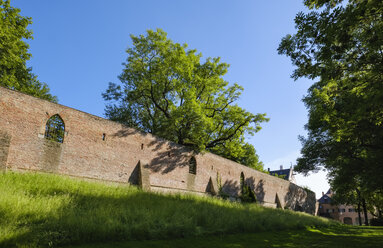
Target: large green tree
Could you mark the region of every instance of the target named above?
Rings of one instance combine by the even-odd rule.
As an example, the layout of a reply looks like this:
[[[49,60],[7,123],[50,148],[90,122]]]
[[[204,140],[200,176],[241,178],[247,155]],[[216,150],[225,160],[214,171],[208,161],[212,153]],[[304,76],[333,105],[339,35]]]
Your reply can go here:
[[[302,157],[297,160],[296,170],[302,172],[314,171],[324,167],[329,171],[331,185],[338,193],[345,192],[344,186],[348,184],[350,190],[361,190],[361,192],[373,192],[378,195],[383,194],[383,131],[383,0],[351,0],[347,2],[340,0],[306,0],[305,4],[310,8],[318,9],[307,13],[298,13],[295,19],[297,33],[283,38],[278,49],[279,53],[289,56],[296,68],[292,75],[294,79],[305,77],[316,81],[309,89],[303,100],[309,111],[309,119],[306,127],[309,136],[301,139],[303,145],[302,152]]]
[[[157,31],[148,30],[147,35],[131,36],[134,45],[126,51],[128,56],[122,73],[119,77],[121,84],[110,83],[109,87],[103,96],[107,102],[105,114],[108,118],[192,148],[198,152],[206,150],[252,167],[262,170],[262,164],[259,160],[252,145],[245,142],[245,135],[252,135],[261,129],[260,123],[267,120],[264,114],[252,114],[235,104],[243,89],[237,84],[229,85],[222,77],[227,71],[229,64],[221,63],[219,58],[208,58],[205,62],[201,62],[201,55],[194,50],[187,49],[187,44],[181,45],[170,40],[164,31],[158,29]]]
[[[31,24],[31,18],[20,16],[20,10],[11,6],[9,1],[0,0],[0,86],[20,91],[37,97],[55,102],[57,102],[57,98],[50,94],[48,86],[37,79],[37,76],[32,73],[30,68],[26,66],[26,61],[30,59],[31,55],[28,51],[29,45],[24,41],[32,38],[32,32],[26,28]]]

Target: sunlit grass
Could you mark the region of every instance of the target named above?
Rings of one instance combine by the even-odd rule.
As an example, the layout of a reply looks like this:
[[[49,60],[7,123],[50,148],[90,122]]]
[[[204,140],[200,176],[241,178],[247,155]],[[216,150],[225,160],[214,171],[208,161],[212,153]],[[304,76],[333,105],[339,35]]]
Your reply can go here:
[[[268,231],[304,229],[309,226],[327,226],[335,224],[325,219],[311,216],[306,214],[282,210],[264,208],[254,204],[243,204],[226,201],[210,197],[202,197],[191,195],[164,195],[140,191],[135,187],[94,182],[84,181],[56,175],[37,173],[19,173],[9,172],[0,174],[0,246],[50,246],[96,242],[106,242],[122,240],[137,240],[179,238],[202,236],[211,234],[250,233]]]

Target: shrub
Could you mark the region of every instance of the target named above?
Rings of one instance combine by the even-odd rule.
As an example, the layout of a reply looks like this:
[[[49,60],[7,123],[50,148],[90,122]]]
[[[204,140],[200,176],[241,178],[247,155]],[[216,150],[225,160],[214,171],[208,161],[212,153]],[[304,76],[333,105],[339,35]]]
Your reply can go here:
[[[383,219],[382,217],[380,218],[375,218],[371,219],[370,223],[372,227],[373,226],[383,226]]]

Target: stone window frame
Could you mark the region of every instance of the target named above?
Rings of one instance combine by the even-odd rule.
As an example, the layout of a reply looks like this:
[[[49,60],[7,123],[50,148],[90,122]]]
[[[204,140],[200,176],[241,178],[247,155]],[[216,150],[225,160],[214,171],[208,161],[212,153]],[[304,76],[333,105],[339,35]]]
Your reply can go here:
[[[54,141],[58,143],[62,143],[64,142],[65,132],[65,123],[62,117],[58,114],[55,114],[48,118],[48,119],[45,124],[44,138],[50,140]]]

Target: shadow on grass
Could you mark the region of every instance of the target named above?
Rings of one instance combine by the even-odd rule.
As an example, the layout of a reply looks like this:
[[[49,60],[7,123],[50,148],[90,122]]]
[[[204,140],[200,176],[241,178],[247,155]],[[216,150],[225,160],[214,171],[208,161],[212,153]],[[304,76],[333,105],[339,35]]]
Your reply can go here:
[[[346,226],[341,226],[332,228],[316,229],[311,229],[291,231],[267,232],[248,234],[209,236],[194,238],[167,240],[135,241],[120,243],[100,244],[96,244],[77,246],[71,248],[86,248],[90,247],[99,248],[109,248],[113,247],[120,248],[126,248],[130,247],[141,248],[158,248],[162,247],[189,248],[220,247],[230,248],[255,247],[259,248],[274,247],[292,247],[296,248],[303,247],[309,247],[326,248],[333,247],[346,248],[354,247],[363,248],[382,247],[383,243],[383,228],[354,228]],[[367,229],[369,231],[374,230],[374,232],[366,232]]]

